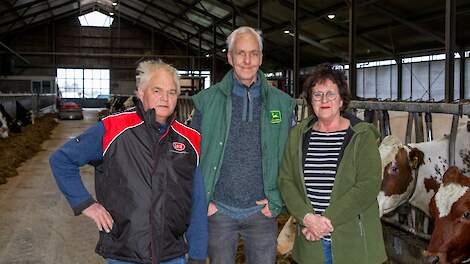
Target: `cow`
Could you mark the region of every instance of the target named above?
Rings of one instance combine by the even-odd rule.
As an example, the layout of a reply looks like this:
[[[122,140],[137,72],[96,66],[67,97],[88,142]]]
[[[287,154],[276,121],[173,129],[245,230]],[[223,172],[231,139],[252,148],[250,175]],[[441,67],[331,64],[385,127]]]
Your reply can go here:
[[[441,183],[442,181],[444,173],[449,167],[448,157],[449,141],[449,136],[445,136],[442,138],[434,141],[412,144],[410,145],[419,149],[424,153],[424,163],[419,169],[415,190],[409,201],[411,205],[423,211],[426,215],[430,216],[429,207],[429,202],[435,193],[433,188],[429,187],[436,182]],[[458,127],[455,145],[455,150],[454,154],[456,167],[460,168],[463,174],[470,176],[470,131],[468,130],[466,125]]]
[[[30,124],[32,124],[32,116],[31,111],[27,110],[20,102],[16,101],[15,100],[16,106],[16,119],[19,123],[20,121],[21,126],[26,126]]]
[[[426,257],[427,263],[440,264],[455,264],[470,261],[470,178],[465,176],[457,167],[452,166],[445,172],[441,184],[433,178],[434,183],[427,186],[435,192],[429,204],[429,211],[434,222],[434,228],[429,245],[423,253]]]
[[[416,148],[407,145],[403,145],[397,137],[391,135],[384,138],[379,148],[382,162],[382,180],[381,189],[377,198],[379,205],[380,216],[391,212],[407,201],[410,198],[414,191],[417,178],[417,170],[423,163],[423,152]]]
[[[7,138],[8,136],[8,124],[6,119],[3,115],[1,111],[0,113],[0,138]]]
[[[16,133],[20,133],[22,130],[21,125],[17,120],[12,118],[10,114],[9,115],[2,104],[0,104],[0,112],[5,119],[9,130],[9,132]]]
[[[387,136],[382,142],[379,148],[381,154],[383,171],[383,178],[381,190],[378,197],[380,211],[381,215],[392,211],[407,201],[413,206],[423,211],[426,215],[430,216],[428,205],[434,193],[433,188],[428,187],[436,182],[441,183],[443,174],[449,166],[448,161],[449,137],[445,136],[439,139],[427,142],[415,143],[402,145],[398,139],[393,136]],[[470,132],[466,126],[460,126],[457,131],[455,154],[455,165],[462,169],[463,174],[470,173]]]

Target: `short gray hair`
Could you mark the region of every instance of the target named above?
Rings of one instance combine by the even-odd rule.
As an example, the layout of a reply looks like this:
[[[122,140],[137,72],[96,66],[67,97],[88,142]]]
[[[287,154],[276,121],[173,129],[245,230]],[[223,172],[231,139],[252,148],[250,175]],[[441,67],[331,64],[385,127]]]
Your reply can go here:
[[[177,94],[180,95],[180,86],[179,77],[176,69],[172,66],[166,63],[161,60],[147,60],[139,63],[139,64],[136,70],[136,82],[137,90],[141,90],[147,84],[151,77],[154,72],[161,69],[169,72],[173,77],[176,86]]]
[[[246,33],[250,33],[254,35],[256,38],[258,42],[259,48],[262,54],[263,48],[263,40],[261,35],[261,31],[255,30],[254,28],[246,26],[244,26],[238,28],[231,33],[227,38],[226,42],[228,49],[229,52],[233,49],[233,44],[238,34]]]

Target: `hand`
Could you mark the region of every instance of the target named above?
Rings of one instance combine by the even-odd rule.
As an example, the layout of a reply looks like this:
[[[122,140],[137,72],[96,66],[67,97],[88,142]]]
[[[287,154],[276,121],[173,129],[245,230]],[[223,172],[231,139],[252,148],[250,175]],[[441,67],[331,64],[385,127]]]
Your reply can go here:
[[[302,228],[302,233],[304,236],[306,240],[311,241],[317,241],[321,239],[321,237],[318,237],[307,229],[308,228]]]
[[[263,215],[269,218],[272,218],[272,214],[269,209],[269,204],[267,199],[263,199],[263,200],[256,201],[256,204],[259,205],[264,205],[263,209],[261,211]]]
[[[208,208],[208,215],[209,217],[216,213],[218,210],[216,206],[213,202],[210,202]]]
[[[330,220],[327,218],[323,216],[314,214],[307,214],[304,218],[304,225],[308,230],[311,233],[320,238],[331,233],[334,230]]]
[[[82,213],[93,220],[97,226],[99,230],[100,231],[101,231],[105,230],[106,234],[110,232],[113,226],[113,222],[114,222],[111,216],[107,210],[100,204],[99,203],[95,203],[90,206],[82,211]]]

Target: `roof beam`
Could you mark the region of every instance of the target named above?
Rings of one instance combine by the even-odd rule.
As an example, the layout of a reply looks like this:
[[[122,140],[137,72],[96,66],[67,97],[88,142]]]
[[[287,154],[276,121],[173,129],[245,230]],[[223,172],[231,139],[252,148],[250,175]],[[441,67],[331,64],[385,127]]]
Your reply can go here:
[[[0,27],[7,26],[5,25],[13,24],[21,20],[25,20],[27,18],[35,16],[52,10],[57,9],[62,7],[73,3],[77,1],[74,0],[70,0],[61,4],[54,6],[50,8],[34,12],[27,15],[0,23]]]
[[[46,19],[35,22],[22,27],[20,27],[4,33],[1,36],[0,34],[0,39],[4,38],[4,36],[8,34],[12,34],[17,32],[21,32],[25,30],[27,30],[32,27],[34,27],[41,24],[47,23],[53,20],[57,20],[66,17],[76,14],[80,13],[79,9],[71,9],[73,10],[66,11],[62,13],[55,15],[55,17],[54,18],[50,17]],[[87,9],[85,10],[91,9],[91,7],[90,7]]]
[[[183,41],[179,38],[181,37],[176,36],[171,33],[164,31],[162,31],[158,33],[161,34],[162,34],[176,41],[180,42]],[[150,29],[151,28],[156,28],[153,24],[151,25],[145,22],[146,21],[139,20],[138,24],[139,24],[142,26]],[[131,21],[132,19],[133,18],[129,16],[124,13],[121,13],[122,17]],[[199,48],[198,46],[193,44],[189,42],[190,46],[194,47],[193,48],[193,51],[196,50],[200,49]],[[161,30],[161,28],[157,28],[157,29]],[[196,57],[197,57],[197,55],[193,56]],[[207,52],[207,51],[208,50],[204,51]],[[194,53],[197,54],[197,52]],[[121,3],[122,5],[122,2]]]
[[[146,0],[139,0],[139,1],[147,3],[152,7],[154,8],[163,10],[165,13],[172,16],[177,20],[182,17],[178,14],[159,5],[155,4],[151,4]],[[216,33],[217,39],[222,39],[220,40],[225,41],[226,36],[225,35],[220,33]],[[172,21],[170,22],[166,21],[166,27],[160,30],[164,30],[170,26],[171,26],[175,27],[175,23]],[[192,21],[189,21],[190,24],[199,28],[200,28],[204,27],[200,24]],[[192,40],[190,36],[194,35],[193,33],[189,33],[185,32],[187,36],[186,37],[184,41],[188,41]],[[203,38],[206,42],[208,42],[212,43],[212,40],[208,40]]]
[[[388,8],[385,8],[381,6],[375,4],[371,6],[373,7],[373,9],[380,12],[401,23],[417,31],[418,32],[428,36],[443,44],[445,44],[445,38],[441,36],[432,32],[417,24],[405,18],[404,17],[403,15],[398,13],[397,11],[393,11]]]
[[[374,40],[370,38],[363,36],[357,36],[359,39],[373,47],[390,56],[394,56],[394,52],[390,49],[378,43]],[[318,18],[319,20],[318,22],[328,26],[333,27],[338,31],[342,32],[344,34],[348,35],[349,33],[349,29],[338,25],[336,23],[329,21],[325,20],[324,15]],[[299,9],[306,14],[307,17],[318,17],[318,13],[314,12],[302,7],[299,7]],[[292,3],[290,1],[286,0],[280,0],[282,4],[292,9],[293,7]],[[361,4],[364,5],[369,4],[377,1],[379,0],[372,0]],[[338,8],[340,8],[338,3],[338,5],[334,5]]]
[[[181,18],[186,16],[186,13],[197,5],[201,0],[193,0],[193,2],[189,5],[185,7],[183,11],[178,14],[178,16],[173,19],[170,23],[173,24],[180,18],[181,20]],[[164,27],[163,31],[165,29]]]
[[[227,21],[233,18],[233,12],[228,14],[222,18],[219,18],[210,14],[208,14],[204,11],[197,8],[193,8],[192,11],[196,11],[201,14],[208,16],[209,16],[213,19],[214,23],[218,25],[223,24],[229,26],[233,26]],[[198,37],[198,35],[208,31],[212,30],[213,24],[212,22],[212,24],[200,30],[195,34],[194,34],[189,37],[190,39],[196,37]],[[243,10],[252,8],[258,5],[258,4],[257,0],[241,8]],[[183,4],[184,2],[180,0],[174,0],[177,2]]]
[[[181,18],[180,14],[176,13],[175,12],[154,3],[151,3],[154,1],[142,0],[138,0],[145,3],[146,3],[153,8],[163,10],[165,14],[173,16],[175,20],[177,20]],[[193,21],[188,21],[186,22],[196,27],[200,28],[204,27],[202,25]],[[165,30],[168,26],[169,25],[173,25],[174,27],[174,21],[167,21],[167,26],[161,30]],[[225,36],[219,33],[217,37],[221,37],[222,35],[222,39],[225,39]],[[194,34],[193,33],[189,33],[186,37],[187,37]]]
[[[25,58],[16,52],[12,49],[7,46],[7,45],[0,41],[0,46],[1,46],[9,52],[17,57],[27,64],[31,64],[30,61],[29,61]]]
[[[182,32],[187,35],[193,34],[191,32],[184,30],[186,29],[179,28],[173,24],[170,24],[170,22],[164,20],[149,14],[145,14],[143,15],[159,23],[165,24],[167,26],[175,29]],[[120,5],[124,6],[124,7],[134,11],[135,12],[141,12],[140,10],[128,4],[124,1],[123,1],[119,3],[121,4]],[[203,39],[205,42],[210,44],[211,42],[204,39]],[[185,39],[181,38],[178,40],[182,41],[186,41]],[[170,34],[168,32],[164,31],[162,31],[168,34]],[[156,29],[162,30],[162,28],[158,28]]]
[[[0,16],[2,16],[7,13],[14,12],[15,12],[21,9],[30,7],[37,4],[48,1],[46,0],[35,0],[37,1],[33,1],[18,5],[6,10],[0,11]]]
[[[411,18],[405,18],[409,21],[413,23],[418,23],[428,21],[430,21],[441,18],[444,19],[445,9],[438,9],[440,10],[435,10],[416,15]],[[402,26],[402,24],[398,24],[394,22],[392,23],[384,23],[379,25],[363,28],[357,31],[357,34],[360,35],[368,33],[385,29],[389,29],[397,27]],[[464,14],[470,12],[470,4],[465,4],[463,5],[457,6],[456,15]],[[321,39],[320,42],[327,42],[339,37],[344,37],[345,35],[340,33]]]
[[[137,23],[138,20],[139,22],[143,14],[145,14],[147,10],[147,8],[149,4],[149,3],[146,3],[146,4],[143,11],[139,13],[138,17],[134,19],[134,24]],[[152,3],[153,1],[153,0],[149,2]]]

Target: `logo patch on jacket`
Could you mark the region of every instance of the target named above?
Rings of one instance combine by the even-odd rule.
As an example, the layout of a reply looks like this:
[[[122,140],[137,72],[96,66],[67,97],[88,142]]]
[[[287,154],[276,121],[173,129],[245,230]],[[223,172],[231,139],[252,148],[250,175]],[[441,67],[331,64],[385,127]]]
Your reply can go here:
[[[281,122],[282,120],[281,111],[277,110],[272,110],[271,112],[270,110],[271,116],[271,123],[273,124],[277,124]]]
[[[178,142],[174,142],[172,143],[174,150],[175,150],[179,152],[181,152],[185,150],[185,145],[182,143]]]

